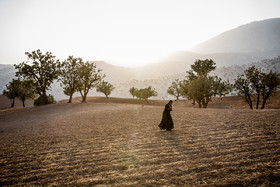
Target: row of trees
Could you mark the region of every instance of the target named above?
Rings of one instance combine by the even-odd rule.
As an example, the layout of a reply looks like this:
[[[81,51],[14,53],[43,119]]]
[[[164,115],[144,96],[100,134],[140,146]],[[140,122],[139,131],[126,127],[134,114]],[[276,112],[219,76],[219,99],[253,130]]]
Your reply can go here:
[[[3,91],[3,95],[7,96],[11,101],[11,107],[14,107],[15,99],[17,98],[21,100],[24,108],[25,106],[25,101],[28,99],[33,99],[35,98],[35,94],[33,91],[35,88],[33,82],[34,81],[26,80],[22,81],[19,79],[12,79],[12,81],[7,85],[6,86],[6,90]]]
[[[10,98],[12,102],[11,107],[13,107],[15,98],[19,98],[23,103],[23,107],[26,99],[35,99],[34,105],[42,105],[56,102],[52,96],[47,94],[47,90],[49,90],[51,85],[54,81],[60,81],[63,88],[64,93],[69,96],[69,102],[70,104],[74,93],[79,92],[82,98],[82,102],[86,102],[87,95],[92,88],[96,88],[97,91],[104,93],[107,98],[115,87],[109,83],[103,80],[105,77],[93,62],[85,62],[80,58],[76,58],[69,56],[65,61],[61,62],[54,57],[49,51],[45,55],[39,50],[30,53],[26,52],[28,58],[28,62],[23,62],[18,65],[14,65],[17,70],[16,75],[17,79],[13,79],[6,87],[3,94]],[[256,107],[258,110],[261,100],[262,102],[261,110],[263,109],[267,100],[276,92],[280,84],[279,74],[275,73],[271,71],[267,74],[253,66],[244,71],[244,75],[238,76],[233,86],[227,81],[222,81],[222,79],[216,76],[211,76],[210,73],[216,69],[215,62],[207,59],[205,60],[196,60],[187,73],[186,79],[173,81],[171,86],[166,90],[169,94],[175,96],[177,100],[181,96],[193,101],[193,104],[198,103],[199,107],[206,108],[212,97],[217,96],[223,97],[234,89],[249,105],[253,110],[253,99],[255,94],[257,97]],[[129,91],[133,97],[146,100],[150,97],[158,95],[155,89],[150,86],[146,88],[140,89],[132,87]]]
[[[105,76],[101,73],[101,69],[98,69],[94,63],[89,62],[85,62],[80,58],[74,58],[73,56],[69,56],[65,61],[61,62],[54,57],[50,52],[43,53],[39,50],[30,53],[26,52],[28,58],[28,62],[23,62],[18,65],[14,65],[17,70],[16,75],[17,79],[13,79],[6,87],[3,94],[12,100],[11,108],[13,107],[15,98],[19,98],[23,103],[23,107],[25,99],[33,99],[38,96],[34,102],[35,106],[53,103],[55,102],[53,96],[47,94],[47,92],[54,81],[60,81],[63,88],[64,93],[69,96],[69,103],[71,103],[73,94],[79,92],[82,97],[82,102],[86,102],[87,95],[90,90],[95,87],[98,92],[102,92],[108,97],[114,88],[111,84],[103,80]]]
[[[237,77],[233,86],[238,93],[243,99],[250,107],[250,109],[253,109],[253,101],[255,96],[256,98],[256,109],[259,109],[259,106],[262,100],[261,110],[262,109],[264,109],[266,103],[270,96],[274,95],[279,87],[280,85],[280,75],[275,72],[270,71],[269,73],[265,73],[260,69],[259,69],[254,66],[252,66],[245,70],[243,74]]]
[[[215,63],[211,60],[205,59],[207,60],[198,60],[191,66],[191,70],[187,71],[187,75],[185,80],[181,80],[176,79],[167,90],[168,94],[175,96],[178,101],[180,96],[184,97],[188,99],[193,100],[194,105],[196,101],[201,109],[201,107],[206,108],[212,97],[217,96],[221,97],[226,95],[235,90],[249,105],[252,110],[253,108],[253,99],[256,94],[256,108],[257,110],[262,99],[262,104],[261,109],[263,109],[269,97],[275,94],[280,84],[280,74],[271,71],[267,74],[263,72],[259,69],[254,66],[252,66],[245,70],[243,75],[238,76],[234,84],[231,84],[227,81],[222,81],[222,79],[216,76],[210,76],[210,72],[216,69]]]
[[[211,71],[215,70],[216,66],[214,61],[212,60],[205,59],[207,60],[198,60],[191,66],[191,70],[187,72],[187,79],[179,81],[177,78],[167,90],[168,94],[175,96],[177,100],[182,96],[193,101],[198,103],[200,108],[202,107],[206,108],[212,97],[217,95],[222,96],[226,95],[231,91],[231,87],[229,82],[224,82],[216,76],[211,76],[209,75]],[[137,89],[132,87],[129,91],[133,97],[137,97],[138,98],[147,100],[149,97],[157,95],[154,89],[150,87],[142,89]]]

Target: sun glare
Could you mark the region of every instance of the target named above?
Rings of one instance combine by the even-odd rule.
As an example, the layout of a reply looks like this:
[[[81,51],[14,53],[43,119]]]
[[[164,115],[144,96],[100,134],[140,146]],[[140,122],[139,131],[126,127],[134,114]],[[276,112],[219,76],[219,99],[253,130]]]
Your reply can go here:
[[[110,0],[99,1],[91,0],[79,2],[75,1],[57,1],[53,0],[45,1],[41,1],[29,0],[29,1],[17,3],[13,2],[0,3],[0,15],[1,33],[0,38],[2,45],[0,47],[0,63],[19,63],[26,59],[24,53],[39,49],[43,51],[51,51],[55,55],[63,60],[70,55],[77,56],[87,60],[102,60],[107,61],[116,65],[135,67],[155,62],[160,59],[178,50],[186,50],[225,31],[250,22],[267,17],[279,17],[279,13],[278,9],[268,3],[261,4],[261,8],[256,1],[248,0],[246,4],[243,0],[226,1],[218,0],[207,1],[201,0],[180,0],[176,1],[148,0],[134,1],[120,0],[116,1]],[[266,15],[260,15],[263,11]],[[260,8],[262,12],[257,12]],[[238,8],[238,14],[235,13]]]
[[[127,48],[121,47],[119,49],[115,48],[117,49],[111,51],[107,51],[108,53],[105,60],[115,65],[131,67],[137,67],[157,62],[162,59],[168,54],[173,52],[174,51],[163,48],[160,48],[161,46],[156,47],[152,48],[148,43],[140,46],[138,45],[134,45]]]

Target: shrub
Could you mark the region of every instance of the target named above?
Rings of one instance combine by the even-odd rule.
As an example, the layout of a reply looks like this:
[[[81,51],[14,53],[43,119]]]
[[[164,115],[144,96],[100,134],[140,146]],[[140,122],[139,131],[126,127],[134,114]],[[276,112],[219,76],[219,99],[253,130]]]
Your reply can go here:
[[[34,100],[34,106],[39,106],[47,104],[52,104],[56,103],[56,102],[53,96],[49,94],[47,97],[47,103],[45,103],[45,98],[43,96],[39,96],[38,98]]]

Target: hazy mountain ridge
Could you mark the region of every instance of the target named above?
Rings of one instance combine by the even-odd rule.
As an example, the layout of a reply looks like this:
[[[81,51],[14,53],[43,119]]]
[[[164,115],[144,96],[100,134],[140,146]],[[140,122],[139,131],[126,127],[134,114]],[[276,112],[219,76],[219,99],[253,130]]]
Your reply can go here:
[[[260,21],[256,21],[225,32],[217,36],[194,47],[192,50],[199,53],[258,53],[264,55],[262,56],[268,55],[272,56],[279,55],[280,49],[280,18],[274,18],[272,19],[268,19]]]
[[[264,58],[260,56],[250,54],[234,53],[226,53],[206,54],[202,54],[194,53],[187,51],[182,51],[175,53],[168,56],[163,60],[159,62],[152,64],[136,68],[128,68],[118,67],[116,68],[112,65],[107,64],[105,68],[104,62],[96,62],[98,66],[100,66],[105,74],[108,74],[107,79],[114,79],[119,77],[119,74],[121,74],[122,80],[128,81],[134,79],[141,80],[152,79],[156,79],[159,77],[173,76],[175,74],[181,74],[185,72],[190,69],[190,65],[194,63],[198,59],[212,59],[216,63],[217,67],[229,66],[234,65],[240,65],[247,64],[251,62],[255,62],[263,60]]]
[[[256,66],[256,67],[261,69],[263,72],[267,73],[272,70],[274,72],[280,73],[280,56],[276,57],[278,58],[270,59],[266,59],[259,62],[254,62],[246,64],[240,65],[234,65],[226,67],[219,68],[214,71],[216,72],[213,72],[213,75],[216,75],[220,77],[224,80],[228,80],[232,83],[234,83],[234,81],[238,75],[244,74],[244,70],[248,69],[251,66]]]
[[[229,80],[230,83],[234,83],[234,82],[238,75],[244,74],[244,70],[253,65],[267,73],[271,70],[274,72],[280,73],[280,55],[278,58],[272,59],[267,59],[260,62],[254,62],[246,64],[240,65],[233,65],[226,67],[220,67],[215,70],[212,74],[222,78],[224,80]],[[157,99],[168,98],[172,98],[171,96],[167,94],[167,89],[175,79],[183,80],[186,76],[186,69],[183,73],[179,73],[171,75],[160,77],[156,79],[142,80],[135,80],[120,84],[119,87],[121,87],[123,91],[122,95],[127,95],[128,98],[130,96],[128,92],[127,91],[133,86],[139,88],[143,87],[152,86],[155,88],[159,95],[160,96],[154,97]]]

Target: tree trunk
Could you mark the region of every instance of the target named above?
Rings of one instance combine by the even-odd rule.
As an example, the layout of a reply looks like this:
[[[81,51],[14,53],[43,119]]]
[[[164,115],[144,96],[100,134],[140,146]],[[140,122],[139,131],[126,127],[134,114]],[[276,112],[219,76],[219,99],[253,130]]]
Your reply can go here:
[[[12,99],[11,108],[15,107],[14,106],[15,100],[15,98]]]
[[[86,85],[87,85],[86,82],[83,89],[84,93],[82,100],[82,103],[85,103],[86,101],[87,93],[88,93]]]
[[[202,104],[203,108],[205,108],[205,103],[204,98]]]
[[[24,108],[25,106],[25,99],[22,99],[22,102]]]
[[[205,104],[204,103],[204,108],[207,108],[209,101],[209,99],[207,97]]]
[[[252,108],[253,110],[253,106],[251,101],[250,100],[246,102],[249,104],[251,110]]]
[[[256,109],[258,109],[260,98],[260,92],[257,92],[257,98]]]
[[[72,103],[72,95],[74,94],[70,93],[70,95],[68,103]]]
[[[244,98],[245,96],[245,100],[249,105],[251,110],[252,108],[253,110],[252,101],[249,94],[245,94]]]
[[[86,101],[87,94],[85,92],[84,95],[82,97],[82,103],[85,103]]]
[[[202,108],[201,101],[199,101],[198,104],[199,104],[199,108]]]
[[[85,103],[86,101],[86,97],[84,95],[82,98],[82,103]]]
[[[271,93],[272,92],[268,92],[267,95],[263,95],[263,101],[261,109],[264,109],[266,102],[266,100],[270,97]]]
[[[262,105],[261,109],[264,109],[266,103],[266,99],[264,99]]]
[[[195,100],[193,100],[192,104],[195,105]]]
[[[42,104],[46,104],[44,105],[49,104],[48,102],[48,98],[46,92],[47,91],[43,91],[43,95],[44,103]]]

